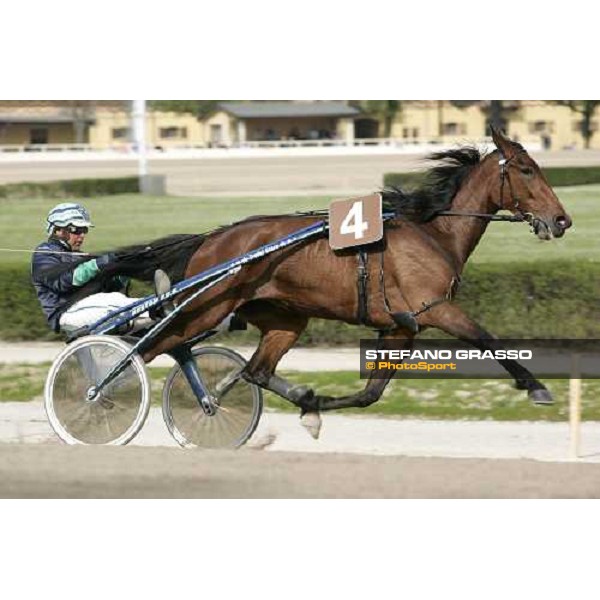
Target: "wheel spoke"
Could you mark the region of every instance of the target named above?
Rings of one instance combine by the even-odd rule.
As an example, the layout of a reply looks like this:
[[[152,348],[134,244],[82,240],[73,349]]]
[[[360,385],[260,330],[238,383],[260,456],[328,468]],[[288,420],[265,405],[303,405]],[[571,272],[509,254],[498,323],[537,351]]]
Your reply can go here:
[[[164,400],[165,421],[176,440],[183,445],[211,448],[228,447],[235,447],[245,442],[254,431],[262,408],[261,394],[257,387],[245,381],[240,375],[245,365],[245,361],[231,350],[219,348],[202,348],[193,352],[203,380],[210,393],[214,395],[216,412],[213,416],[206,415],[200,407],[190,411],[190,407],[197,406],[197,401],[179,367],[175,366],[165,383]]]
[[[105,444],[123,444],[131,440],[142,426],[148,413],[150,400],[148,379],[143,362],[136,355],[124,372],[102,390],[96,400],[88,402],[86,396],[87,390],[93,385],[98,385],[116,364],[129,353],[131,346],[119,338],[108,336],[90,336],[78,340],[64,350],[55,361],[49,373],[45,399],[46,408],[51,425],[58,435],[68,443]]]

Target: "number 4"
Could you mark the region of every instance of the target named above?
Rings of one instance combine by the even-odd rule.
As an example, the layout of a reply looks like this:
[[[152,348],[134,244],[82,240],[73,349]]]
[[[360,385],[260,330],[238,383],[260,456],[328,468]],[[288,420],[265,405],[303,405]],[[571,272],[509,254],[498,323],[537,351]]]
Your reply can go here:
[[[357,201],[353,205],[341,224],[340,231],[343,235],[353,234],[355,239],[362,239],[369,227],[368,222],[363,221],[363,205],[361,201]]]

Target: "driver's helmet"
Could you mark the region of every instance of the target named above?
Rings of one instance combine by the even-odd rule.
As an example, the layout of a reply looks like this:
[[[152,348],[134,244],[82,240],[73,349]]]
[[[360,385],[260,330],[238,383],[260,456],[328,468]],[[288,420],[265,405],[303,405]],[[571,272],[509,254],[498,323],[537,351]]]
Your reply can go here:
[[[93,227],[89,213],[86,208],[79,204],[73,203],[62,203],[51,209],[46,219],[47,223],[46,229],[48,234],[52,231],[53,227],[66,227],[70,225],[78,227]]]

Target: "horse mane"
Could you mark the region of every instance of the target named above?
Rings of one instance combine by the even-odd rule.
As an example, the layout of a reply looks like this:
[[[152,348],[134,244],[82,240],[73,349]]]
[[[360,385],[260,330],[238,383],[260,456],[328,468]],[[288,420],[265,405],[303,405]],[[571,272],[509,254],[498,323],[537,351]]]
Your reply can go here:
[[[105,269],[100,276],[82,288],[77,296],[85,297],[95,285],[100,285],[116,273],[151,283],[156,269],[163,269],[174,283],[182,280],[189,260],[207,238],[224,232],[242,224],[286,218],[300,218],[313,217],[328,220],[328,209],[283,214],[253,216],[198,234],[179,234],[167,236],[148,243],[128,246],[111,251],[116,255],[117,261]],[[426,171],[424,183],[416,190],[404,191],[394,186],[381,190],[384,210],[391,211],[398,217],[404,217],[417,222],[426,222],[434,218],[440,211],[447,210],[466,178],[485,157],[477,148],[468,146],[430,154],[427,159],[440,163]],[[79,260],[50,269],[44,275],[51,278],[74,268],[79,264],[100,255],[88,255]]]
[[[426,171],[424,183],[413,191],[404,191],[394,185],[382,191],[384,209],[391,211],[398,217],[404,217],[417,222],[426,222],[432,219],[441,211],[446,210],[450,207],[455,196],[467,177],[486,155],[474,147],[469,146],[433,153],[426,158],[440,163]]]

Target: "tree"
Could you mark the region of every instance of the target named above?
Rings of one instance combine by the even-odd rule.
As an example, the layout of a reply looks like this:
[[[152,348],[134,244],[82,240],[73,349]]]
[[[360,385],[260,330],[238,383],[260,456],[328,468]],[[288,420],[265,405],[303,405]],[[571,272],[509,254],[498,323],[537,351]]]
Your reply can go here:
[[[490,125],[501,130],[507,130],[510,119],[516,111],[520,109],[520,101],[494,100],[451,100],[450,103],[459,108],[467,108],[474,105],[478,105],[486,117],[486,134]]]
[[[201,118],[207,115],[215,109],[221,100],[154,100],[149,102],[149,107],[154,110],[184,113],[190,113]]]
[[[498,130],[502,129],[504,125],[504,108],[503,101],[499,100],[491,100],[489,103],[489,107],[487,112],[488,118],[488,122],[490,126]]]
[[[580,131],[584,140],[584,145],[586,149],[589,149],[591,140],[595,132],[592,126],[592,122],[596,109],[600,104],[600,100],[557,100],[552,102],[553,104],[561,106],[567,106],[574,112],[582,115],[582,118]]]
[[[80,100],[67,101],[68,109],[73,119],[73,123],[75,136],[75,143],[80,144],[86,143],[87,139],[87,135],[86,135],[88,123],[92,120],[95,112],[95,101]]]
[[[391,137],[391,132],[393,123],[396,117],[401,111],[401,101],[397,100],[365,100],[356,102],[357,107],[361,109],[366,115],[376,119],[383,123],[383,137]]]

